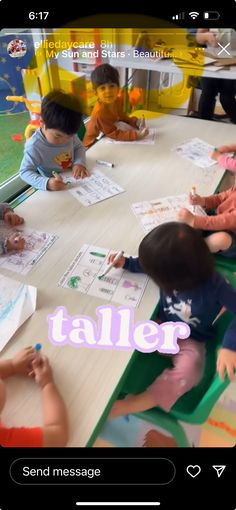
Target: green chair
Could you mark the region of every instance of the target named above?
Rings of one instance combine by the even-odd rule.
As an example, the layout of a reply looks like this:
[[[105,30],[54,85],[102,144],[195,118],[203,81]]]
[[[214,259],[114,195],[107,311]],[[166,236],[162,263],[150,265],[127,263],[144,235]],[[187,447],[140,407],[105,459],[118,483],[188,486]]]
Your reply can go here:
[[[157,407],[137,414],[140,418],[166,430],[174,437],[178,446],[185,447],[190,446],[184,429],[180,422],[196,425],[204,423],[207,419],[212,409],[223,392],[229,384],[230,379],[226,376],[224,382],[220,379],[216,371],[216,367],[217,351],[221,344],[223,336],[233,317],[231,313],[227,311],[221,314],[217,319],[215,323],[216,331],[216,340],[207,344],[206,363],[203,377],[199,385],[191,390],[180,398],[168,413]],[[154,353],[146,354],[136,351],[134,355],[133,362],[124,383],[120,397],[122,398],[129,394],[138,394],[144,391],[165,368],[171,365],[171,358]],[[230,271],[224,268],[224,276],[233,283],[234,278]]]
[[[77,133],[78,138],[79,138],[82,142],[86,131],[86,128],[84,123],[82,119],[81,124],[79,130]]]
[[[178,446],[186,447],[190,446],[184,429],[180,422],[195,425],[203,424],[208,418],[212,409],[230,382],[227,376],[224,381],[221,381],[216,371],[217,350],[221,345],[223,336],[233,317],[231,313],[227,311],[218,317],[215,324],[216,330],[216,340],[207,344],[206,361],[204,375],[199,385],[181,397],[168,413],[157,407],[141,413],[137,413],[138,417],[168,431],[175,439]],[[171,359],[156,353],[146,354],[136,351],[133,356],[130,367],[121,392],[119,398],[123,398],[128,394],[138,394],[144,391],[165,368],[171,365]],[[217,270],[236,289],[236,261],[220,256],[215,257]],[[158,310],[158,305],[157,307],[151,318],[155,317]]]
[[[216,257],[215,255],[216,267],[217,269],[226,279],[230,281],[232,286],[236,289],[236,260],[227,258],[219,255],[217,255]]]

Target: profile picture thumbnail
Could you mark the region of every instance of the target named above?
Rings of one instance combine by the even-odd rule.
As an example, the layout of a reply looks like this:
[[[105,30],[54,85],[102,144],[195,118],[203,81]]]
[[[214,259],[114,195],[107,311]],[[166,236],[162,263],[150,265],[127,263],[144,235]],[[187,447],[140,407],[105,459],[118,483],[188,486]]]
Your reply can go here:
[[[27,49],[26,43],[23,40],[19,39],[15,39],[11,41],[10,41],[7,47],[7,51],[10,57],[11,56],[13,58],[19,58],[25,56]]]

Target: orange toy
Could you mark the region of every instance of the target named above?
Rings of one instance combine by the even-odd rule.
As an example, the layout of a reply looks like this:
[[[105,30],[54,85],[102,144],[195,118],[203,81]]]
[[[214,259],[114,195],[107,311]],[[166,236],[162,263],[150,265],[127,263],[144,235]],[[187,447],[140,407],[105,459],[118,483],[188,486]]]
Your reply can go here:
[[[143,91],[141,88],[135,87],[129,91],[129,100],[132,110],[132,111],[142,108],[144,103]]]
[[[40,121],[41,105],[40,101],[34,100],[29,100],[22,96],[7,96],[6,99],[8,101],[20,102],[24,102],[30,114],[31,119],[25,130],[25,133],[24,133],[26,140],[30,137],[35,130],[40,126]]]

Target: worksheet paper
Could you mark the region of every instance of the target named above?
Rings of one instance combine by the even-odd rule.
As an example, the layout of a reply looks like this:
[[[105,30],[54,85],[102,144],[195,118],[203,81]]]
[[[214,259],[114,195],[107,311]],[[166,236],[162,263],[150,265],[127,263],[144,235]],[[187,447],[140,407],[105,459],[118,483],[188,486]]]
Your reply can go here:
[[[70,171],[63,175],[63,180],[68,183],[68,191],[81,203],[85,206],[89,206],[94,204],[105,200],[123,192],[125,192],[123,188],[107,177],[101,172],[98,170],[94,170],[91,176],[79,180],[72,177],[72,173]]]
[[[0,351],[1,351],[20,326],[33,314],[36,308],[36,301],[37,289],[32,286],[24,284],[0,274]]]
[[[202,168],[206,168],[214,165],[218,162],[210,158],[209,153],[213,151],[214,147],[198,138],[194,138],[173,149],[175,153],[190,161],[196,165]]]
[[[91,245],[84,244],[81,248],[60,280],[58,285],[65,288],[73,289],[79,292],[110,301],[119,303],[125,305],[130,305],[134,307],[138,306],[145,290],[148,280],[146,275],[128,272],[122,269],[118,269],[112,268],[107,275],[100,280],[98,276],[103,274],[108,266],[107,262],[109,254],[114,252],[114,251]]]
[[[22,226],[11,228],[1,222],[0,223],[0,236],[8,237],[10,235],[15,232],[25,239],[25,246],[24,250],[18,251],[12,251],[0,256],[0,268],[7,269],[11,271],[25,275],[30,271],[58,238],[56,235],[38,231]]]
[[[132,209],[134,213],[140,221],[145,232],[149,232],[150,231],[157,226],[164,223],[173,221],[177,221],[176,217],[178,212],[181,208],[185,208],[194,214],[204,216],[207,214],[199,205],[194,208],[189,203],[187,194],[176,196],[172,196],[161,198],[151,200],[132,204]]]

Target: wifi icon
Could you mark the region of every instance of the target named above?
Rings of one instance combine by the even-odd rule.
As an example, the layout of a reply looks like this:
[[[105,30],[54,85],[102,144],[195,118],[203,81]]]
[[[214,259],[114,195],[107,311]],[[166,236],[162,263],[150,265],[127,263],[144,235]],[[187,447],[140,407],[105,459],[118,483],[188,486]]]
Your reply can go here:
[[[190,11],[189,15],[192,19],[196,19],[199,15],[199,13],[195,11],[191,12]]]

